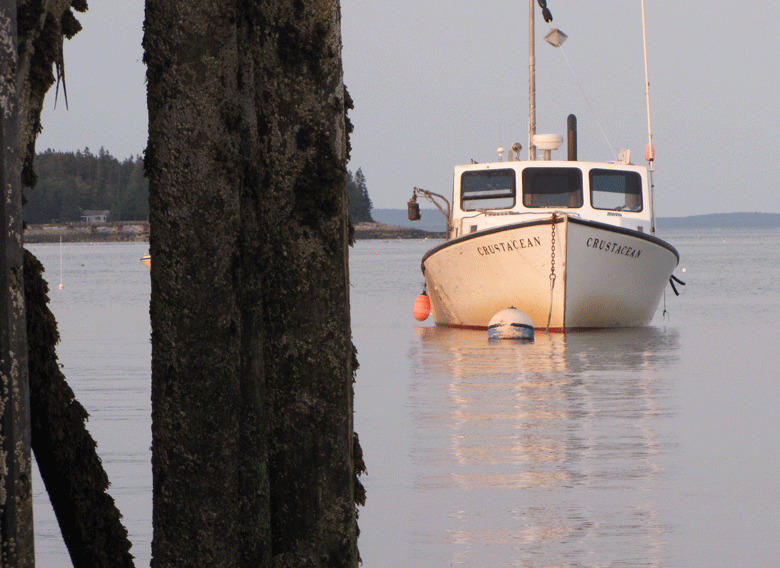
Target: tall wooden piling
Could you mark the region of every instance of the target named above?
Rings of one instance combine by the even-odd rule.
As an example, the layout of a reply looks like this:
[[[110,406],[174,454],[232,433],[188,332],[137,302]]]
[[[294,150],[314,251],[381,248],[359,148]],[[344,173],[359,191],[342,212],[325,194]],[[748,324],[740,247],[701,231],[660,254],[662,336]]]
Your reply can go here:
[[[2,538],[0,564],[4,568],[34,567],[31,465],[31,440],[23,275],[21,169],[21,157],[19,119],[19,63],[16,19],[17,11],[16,0],[0,0],[0,146],[2,153],[0,164],[0,179],[3,188],[0,209],[3,239],[0,248],[0,395],[1,434],[2,442],[0,452],[0,531]]]

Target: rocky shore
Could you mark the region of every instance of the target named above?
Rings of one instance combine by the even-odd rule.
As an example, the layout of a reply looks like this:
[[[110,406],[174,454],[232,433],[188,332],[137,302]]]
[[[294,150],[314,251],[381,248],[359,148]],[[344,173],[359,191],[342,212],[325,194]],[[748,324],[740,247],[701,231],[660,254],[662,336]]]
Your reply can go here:
[[[422,239],[426,238],[445,239],[445,232],[432,232],[411,228],[374,222],[372,223],[360,223],[355,226],[355,236],[357,240],[364,239],[378,239],[382,240],[395,239]]]
[[[24,243],[39,243],[68,242],[143,242],[149,240],[149,226],[147,222],[127,222],[125,223],[109,223],[96,225],[74,224],[58,224],[28,225],[24,233]],[[355,224],[355,236],[356,240],[369,239],[403,239],[444,238],[444,232],[430,232],[416,229],[373,222]]]
[[[149,226],[147,222],[128,222],[126,223],[110,223],[89,225],[84,223],[62,224],[42,224],[26,225],[24,233],[24,243],[33,243],[72,242],[141,242],[148,241],[149,233]]]

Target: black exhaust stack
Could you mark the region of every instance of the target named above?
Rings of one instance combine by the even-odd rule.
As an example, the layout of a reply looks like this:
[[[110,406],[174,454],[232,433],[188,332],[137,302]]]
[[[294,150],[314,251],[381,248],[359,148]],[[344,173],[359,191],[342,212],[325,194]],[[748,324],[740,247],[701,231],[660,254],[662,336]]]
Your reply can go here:
[[[568,161],[577,161],[577,120],[575,115],[571,114],[567,117],[568,149]]]

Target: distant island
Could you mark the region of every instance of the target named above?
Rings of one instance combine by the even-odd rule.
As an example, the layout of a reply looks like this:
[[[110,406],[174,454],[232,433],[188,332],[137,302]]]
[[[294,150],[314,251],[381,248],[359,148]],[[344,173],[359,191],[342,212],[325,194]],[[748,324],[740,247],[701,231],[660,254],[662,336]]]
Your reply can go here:
[[[683,229],[687,228],[710,229],[773,229],[780,228],[780,214],[772,213],[743,212],[739,213],[729,213],[713,214],[679,217],[658,217],[657,224],[659,229]]]

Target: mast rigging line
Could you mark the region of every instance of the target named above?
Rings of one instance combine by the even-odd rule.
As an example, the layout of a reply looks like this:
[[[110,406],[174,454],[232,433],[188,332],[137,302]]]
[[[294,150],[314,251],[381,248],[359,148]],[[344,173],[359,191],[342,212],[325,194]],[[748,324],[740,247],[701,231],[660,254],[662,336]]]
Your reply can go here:
[[[535,93],[536,89],[535,82],[535,45],[534,0],[530,0],[529,5],[529,81],[529,160],[536,160],[536,149],[533,143],[533,137],[536,132],[536,110]],[[587,105],[614,159],[617,160],[617,154],[605,132],[601,122],[589,100],[563,48],[562,43],[554,43],[548,40],[551,45],[559,48],[579,90]],[[547,6],[547,0],[537,0],[538,4],[542,10],[542,14],[545,21],[549,26],[551,31],[557,31],[552,25],[553,18]],[[564,34],[563,40],[567,39]]]
[[[615,160],[617,160],[617,153],[615,150],[606,134],[601,122],[598,116],[590,102],[583,88],[581,83],[572,66],[562,46],[559,46],[559,48],[580,92],[586,103],[590,111],[592,116],[596,123],[605,140],[607,145]]]

